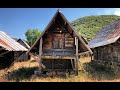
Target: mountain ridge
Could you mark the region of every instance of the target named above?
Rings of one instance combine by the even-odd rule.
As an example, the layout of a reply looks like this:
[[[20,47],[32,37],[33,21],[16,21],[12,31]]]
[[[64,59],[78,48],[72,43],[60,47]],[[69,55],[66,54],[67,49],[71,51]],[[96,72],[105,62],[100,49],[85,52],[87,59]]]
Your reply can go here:
[[[113,22],[117,20],[120,20],[120,16],[112,15],[97,15],[95,16],[87,16],[79,18],[71,22],[71,24],[75,30],[78,34],[83,36],[87,41],[89,41],[93,38],[94,38],[97,32],[98,32],[107,25],[108,25]]]

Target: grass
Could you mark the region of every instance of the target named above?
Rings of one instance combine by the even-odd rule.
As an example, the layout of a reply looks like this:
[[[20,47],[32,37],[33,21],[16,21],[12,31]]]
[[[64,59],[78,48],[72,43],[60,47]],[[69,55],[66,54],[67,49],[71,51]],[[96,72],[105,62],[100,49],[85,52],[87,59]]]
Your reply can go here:
[[[116,75],[114,69],[106,67],[101,65],[97,65],[96,63],[92,62],[91,61],[89,57],[85,57],[87,58],[81,58],[79,65],[79,70],[80,68],[79,74],[78,76],[72,75],[64,77],[55,76],[53,77],[47,77],[41,78],[43,77],[39,77],[32,79],[31,77],[33,74],[35,69],[36,70],[38,67],[38,63],[34,61],[17,62],[13,65],[15,66],[10,67],[8,71],[2,70],[0,71],[1,75],[0,77],[1,77],[0,81],[6,82],[4,81],[7,80],[5,81],[14,82],[120,82],[120,79],[119,75]],[[3,78],[6,80],[2,80]]]
[[[24,67],[20,68],[16,70],[14,70],[6,74],[5,73],[5,77],[9,80],[17,81],[26,80],[30,80],[30,79],[34,72],[38,67]]]

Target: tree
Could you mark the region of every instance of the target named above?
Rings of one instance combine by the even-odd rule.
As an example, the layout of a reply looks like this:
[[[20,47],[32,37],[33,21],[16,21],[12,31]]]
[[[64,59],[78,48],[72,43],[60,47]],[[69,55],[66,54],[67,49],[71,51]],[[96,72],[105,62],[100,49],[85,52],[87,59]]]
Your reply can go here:
[[[42,31],[39,32],[38,29],[28,29],[26,33],[25,34],[27,41],[27,42],[31,47],[33,44],[40,35],[41,35]]]

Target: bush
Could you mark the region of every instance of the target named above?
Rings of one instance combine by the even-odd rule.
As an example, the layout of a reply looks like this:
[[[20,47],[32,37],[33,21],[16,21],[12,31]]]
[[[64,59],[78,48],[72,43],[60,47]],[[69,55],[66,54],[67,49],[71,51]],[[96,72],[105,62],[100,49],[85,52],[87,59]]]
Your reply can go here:
[[[36,67],[21,67],[23,68],[19,68],[18,70],[11,71],[13,72],[9,72],[4,76],[9,80],[13,80],[18,81],[26,79],[30,79],[31,77],[34,73],[34,71],[38,68]]]
[[[99,62],[93,61],[92,62],[86,63],[83,64],[84,69],[87,73],[88,71],[89,76],[91,76],[91,78],[100,79],[104,79],[102,78],[107,79],[113,79],[117,78],[120,74],[118,70],[120,69],[120,68],[117,67],[117,66],[113,68],[114,67],[109,65],[105,64],[107,65],[101,64],[97,63]]]

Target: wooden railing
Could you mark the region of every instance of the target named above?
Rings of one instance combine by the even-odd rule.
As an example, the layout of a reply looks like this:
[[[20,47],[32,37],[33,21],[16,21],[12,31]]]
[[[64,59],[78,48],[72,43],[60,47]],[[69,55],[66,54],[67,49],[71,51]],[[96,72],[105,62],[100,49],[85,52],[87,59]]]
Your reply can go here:
[[[58,56],[56,55],[60,56],[69,55],[74,55],[75,53],[75,49],[46,49],[43,51],[43,55],[49,55]]]

